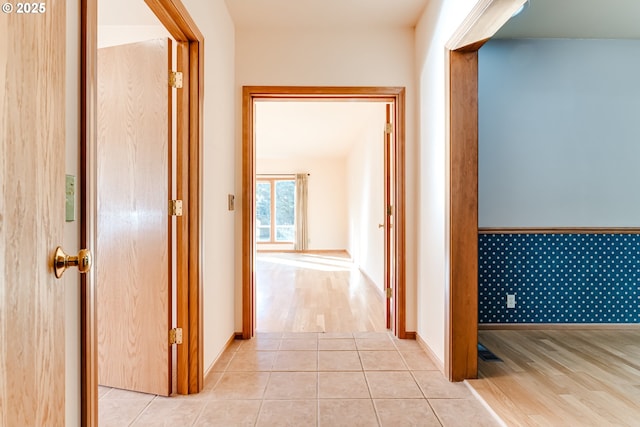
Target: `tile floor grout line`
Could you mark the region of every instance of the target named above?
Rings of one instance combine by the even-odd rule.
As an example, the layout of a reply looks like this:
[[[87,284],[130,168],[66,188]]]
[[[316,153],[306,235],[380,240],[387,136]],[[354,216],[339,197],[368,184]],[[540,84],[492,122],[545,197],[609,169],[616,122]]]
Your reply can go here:
[[[376,415],[376,419],[378,423],[378,427],[382,427],[382,421],[381,417],[379,413],[376,405],[374,399],[371,399],[371,403],[373,407],[374,411],[374,412]]]
[[[272,369],[268,373],[269,377],[267,379],[264,390],[263,389],[261,400],[260,398],[260,403],[256,417],[254,426],[257,426],[263,408],[266,395],[266,391],[271,380]],[[273,364],[272,367],[273,369]]]
[[[366,370],[362,361],[361,356],[359,350],[358,352],[358,356],[359,356],[362,368],[363,375],[365,379],[365,383],[367,384],[367,388],[369,393],[369,400],[374,410],[375,416],[376,414],[376,419],[379,427],[382,426],[381,420],[374,402],[373,396],[370,385],[369,380],[366,374]]]
[[[441,427],[444,425],[442,421],[435,410],[435,409],[432,405],[423,388],[418,381],[414,373],[414,370],[410,369],[409,371],[418,388],[423,396],[425,401],[436,418]]]
[[[316,373],[316,405],[317,409],[316,420],[316,426],[319,427],[320,425],[320,376],[319,365],[318,366],[318,370]],[[319,356],[319,350],[318,352],[318,358]],[[319,364],[319,360],[318,363]]]
[[[146,405],[129,424],[130,427],[134,425],[141,417],[144,413],[150,406],[153,401],[157,398],[157,395],[149,401]]]
[[[268,392],[272,382],[274,373],[298,373],[311,372],[316,381],[315,388],[315,405],[309,405],[313,399],[304,398],[308,394],[290,396],[270,399],[276,401],[308,401],[307,405],[316,409],[315,425],[320,426],[322,422],[321,406],[325,408],[329,417],[335,416],[334,412],[341,405],[334,402],[341,401],[358,401],[363,402],[354,407],[361,407],[366,400],[374,412],[376,423],[379,427],[383,427],[383,415],[387,414],[389,408],[385,409],[390,403],[386,403],[379,408],[373,395],[372,384],[368,374],[387,372],[409,372],[412,381],[418,388],[422,397],[418,398],[386,397],[380,397],[381,400],[397,400],[396,406],[403,400],[421,400],[426,402],[424,409],[428,408],[434,418],[440,426],[444,425],[444,419],[435,410],[431,400],[458,400],[463,398],[455,398],[429,399],[425,390],[420,384],[416,375],[422,369],[411,369],[407,360],[397,343],[392,341],[395,354],[399,355],[404,368],[400,370],[377,370],[375,365],[370,367],[374,369],[366,369],[362,359],[363,352],[376,350],[375,349],[359,350],[353,336],[355,350],[334,349],[320,350],[319,340],[316,340],[315,369],[302,370],[298,369],[288,369],[284,364],[276,365],[277,358],[284,352],[299,353],[306,350],[284,350],[280,347],[284,341],[279,342],[278,350],[274,351],[275,355],[268,367],[258,366],[249,362],[249,366],[235,366],[241,371],[230,371],[231,361],[237,356],[240,346],[233,350],[228,363],[219,371],[211,371],[216,373],[216,379],[212,381],[206,397],[199,401],[199,409],[191,425],[196,426],[202,421],[207,407],[214,401],[225,401],[224,396],[217,398],[213,397],[213,392],[221,383],[224,377],[230,374],[245,373],[266,376],[266,381],[260,391],[258,399],[259,404],[253,407],[256,411],[253,426],[261,426],[261,416],[264,416],[265,403],[268,399]],[[320,378],[322,373],[339,374],[349,372],[360,373],[364,378],[368,396],[361,398],[347,396],[342,398],[328,396],[325,400],[321,398],[321,389]],[[350,362],[346,365],[339,363],[335,365],[328,363],[326,371],[321,371],[321,360],[322,354],[336,352],[355,352],[359,363],[358,370],[339,370],[340,367],[351,367],[356,365]],[[133,426],[143,418],[151,414],[150,408],[156,400],[160,399],[160,396],[154,396],[134,417],[129,425]],[[230,400],[252,400],[241,394]],[[256,355],[262,351],[256,347],[246,351]],[[423,367],[420,359],[412,359],[418,368]],[[104,395],[111,393],[113,389],[109,389]],[[389,351],[385,347],[378,351]],[[411,351],[411,347],[405,347],[407,351]],[[369,347],[369,343],[365,343],[364,347]],[[425,387],[432,387],[429,382]],[[282,370],[275,370],[279,366]],[[339,362],[342,358],[335,359]],[[313,421],[308,423],[313,426]],[[252,360],[251,355],[247,359]],[[263,419],[263,423],[269,420]],[[267,404],[267,409],[271,408]],[[267,419],[271,416],[267,414]],[[304,357],[309,360],[307,356]]]
[[[197,416],[191,425],[193,427],[197,427],[198,425],[198,423],[203,414],[206,407],[207,407],[209,403],[208,399],[207,401],[204,401],[204,403],[200,409],[200,410]]]

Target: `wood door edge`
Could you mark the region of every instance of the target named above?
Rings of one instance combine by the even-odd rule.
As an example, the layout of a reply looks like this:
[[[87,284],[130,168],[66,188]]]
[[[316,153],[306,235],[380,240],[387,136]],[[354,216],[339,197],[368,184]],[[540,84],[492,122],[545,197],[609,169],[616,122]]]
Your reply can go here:
[[[81,0],[81,40],[80,61],[81,65],[80,104],[80,198],[79,202],[80,216],[80,242],[82,247],[95,250],[96,231],[95,227],[97,203],[95,198],[96,172],[97,112],[96,85],[97,61],[97,0]],[[80,368],[81,394],[81,424],[87,426],[98,426],[98,365],[96,287],[93,272],[81,276],[80,326],[81,330],[81,364]]]

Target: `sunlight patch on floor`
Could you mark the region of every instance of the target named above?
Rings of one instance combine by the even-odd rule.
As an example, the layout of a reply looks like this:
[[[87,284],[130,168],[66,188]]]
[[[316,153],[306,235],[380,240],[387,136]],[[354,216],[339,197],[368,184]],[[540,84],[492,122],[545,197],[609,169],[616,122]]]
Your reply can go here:
[[[341,257],[316,255],[306,254],[302,255],[298,255],[294,258],[285,254],[258,254],[256,258],[256,264],[263,262],[299,268],[311,269],[321,271],[351,271],[357,268],[350,259]]]

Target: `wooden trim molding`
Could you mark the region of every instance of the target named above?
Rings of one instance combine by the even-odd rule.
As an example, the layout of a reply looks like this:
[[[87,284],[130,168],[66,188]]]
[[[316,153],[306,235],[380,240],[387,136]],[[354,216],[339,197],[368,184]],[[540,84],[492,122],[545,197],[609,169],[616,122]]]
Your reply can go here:
[[[184,4],[179,0],[145,0],[146,4],[157,17],[171,35],[175,41],[194,42],[204,42],[204,37],[195,23]]]
[[[204,382],[202,319],[203,315],[202,298],[202,249],[201,228],[202,218],[201,205],[203,114],[204,86],[204,38],[188,11],[180,0],[145,0],[145,2],[178,44],[180,53],[178,60],[185,79],[183,89],[179,90],[177,118],[179,124],[178,149],[178,192],[177,197],[182,199],[187,211],[179,225],[178,250],[178,265],[177,306],[179,326],[183,328],[183,346],[178,351],[177,368],[178,394],[194,394],[202,390]]]
[[[394,295],[395,333],[399,338],[406,338],[406,235],[405,144],[406,133],[405,114],[405,88],[399,87],[308,87],[286,86],[244,86],[242,93],[242,264],[242,329],[243,338],[248,339],[253,336],[255,328],[255,314],[254,310],[255,280],[253,269],[254,261],[255,230],[254,223],[255,203],[254,199],[255,187],[255,177],[254,104],[256,100],[352,100],[392,102],[395,106],[396,127],[395,176],[396,251],[394,265],[397,282]]]
[[[396,319],[394,332],[398,338],[403,339],[408,338],[406,330],[406,237],[406,175],[405,171],[406,165],[406,94],[403,87],[395,96],[394,109],[397,137],[395,141],[396,146],[394,155],[395,185],[394,189],[396,230],[394,237],[396,241],[396,249],[395,258],[392,262],[395,269],[395,309]]]
[[[97,176],[96,166],[97,124],[97,0],[81,0],[80,6],[81,18],[80,34],[81,38],[80,61],[81,66],[80,79],[80,182],[80,243],[82,248],[95,249],[97,231],[96,227],[97,197],[95,192]],[[81,300],[80,304],[81,352],[80,380],[81,384],[81,421],[83,426],[98,426],[98,349],[95,268],[87,274],[81,275]]]
[[[477,377],[478,263],[478,185],[477,168],[478,132],[477,51],[513,14],[527,0],[480,0],[448,41],[445,52],[448,71],[446,75],[446,100],[447,114],[445,126],[447,133],[449,173],[449,182],[447,190],[448,208],[445,230],[447,241],[446,263],[449,267],[445,285],[445,373],[451,381],[460,381]]]
[[[520,228],[497,228],[483,227],[478,229],[478,233],[483,235],[500,234],[640,234],[640,228],[634,227],[613,227],[609,228],[601,227],[568,227],[538,228],[534,227]]]
[[[186,322],[179,326],[186,330],[184,348],[178,351],[178,394],[197,393],[203,388],[204,371],[202,321],[202,250],[201,227],[202,220],[201,203],[204,73],[204,37],[180,0],[144,0],[178,44],[178,63],[189,68],[183,70],[186,80],[185,89],[178,97],[178,194],[185,202],[188,220],[178,223],[178,296],[177,301],[179,322]],[[81,240],[83,247],[94,249],[96,233],[95,214],[97,205],[95,177],[97,128],[96,71],[97,43],[97,0],[81,0],[81,113],[80,121],[81,135],[81,198],[80,202]],[[88,426],[98,426],[97,341],[97,324],[95,284],[93,274],[83,275],[81,310],[82,341],[81,346],[82,358],[81,362],[82,424]]]
[[[254,93],[251,88],[243,87],[242,104],[243,108],[242,117],[243,122],[242,139],[242,329],[243,339],[249,339],[253,337],[255,328],[254,319],[255,279],[253,268],[255,262],[254,255],[255,229],[254,225],[255,207],[255,200],[254,195],[256,186],[255,175],[254,110]]]
[[[450,242],[449,250],[450,268],[449,314],[450,318],[449,343],[449,380],[460,381],[477,376],[478,262],[478,240],[477,235],[478,213],[478,95],[477,78],[467,78],[471,76],[477,76],[478,58],[477,52],[461,52],[453,51],[450,55],[450,119],[451,123],[450,146]]]
[[[412,331],[405,331],[406,339],[411,340],[416,340],[417,336],[417,333]]]
[[[189,129],[190,125],[188,112],[190,107],[188,91],[177,91],[177,120],[178,120],[176,136],[177,165],[176,176],[176,198],[182,200],[184,205],[188,207],[190,202],[189,193],[189,173],[188,169],[189,157],[189,140],[190,136]],[[190,334],[189,309],[183,304],[179,304],[177,308],[177,315],[176,324],[183,328],[183,344],[177,347],[177,372],[189,372],[189,356]],[[189,301],[189,254],[184,251],[177,251],[176,263],[178,281],[176,291],[177,301]],[[183,71],[183,81],[184,87],[188,87],[190,83],[189,62],[189,42],[177,42],[178,46],[177,53],[177,67]],[[187,216],[176,217],[176,238],[179,245],[184,248],[189,248],[190,224]],[[177,375],[176,391],[180,394],[188,394],[189,386],[189,375]]]
[[[204,39],[200,38],[196,41],[190,40],[189,46],[190,62],[190,74],[189,95],[190,99],[189,118],[189,203],[188,207],[189,225],[189,285],[189,374],[189,394],[199,393],[204,388],[204,344],[203,321],[203,278],[202,271],[203,257],[202,222],[203,215],[201,202],[202,198],[203,160],[203,138],[204,74]]]
[[[400,94],[404,94],[405,89],[397,87],[354,87],[332,86],[243,86],[243,92],[247,91],[253,99],[282,99],[299,100],[312,99],[335,100],[370,100],[395,101]]]
[[[491,323],[489,324],[478,324],[478,329],[481,330],[640,330],[640,323],[627,323],[621,324],[601,323],[586,323],[582,324],[578,323],[518,323]]]
[[[472,10],[458,29],[447,42],[446,47],[451,50],[466,51],[476,51],[500,29],[527,0],[480,0]]]

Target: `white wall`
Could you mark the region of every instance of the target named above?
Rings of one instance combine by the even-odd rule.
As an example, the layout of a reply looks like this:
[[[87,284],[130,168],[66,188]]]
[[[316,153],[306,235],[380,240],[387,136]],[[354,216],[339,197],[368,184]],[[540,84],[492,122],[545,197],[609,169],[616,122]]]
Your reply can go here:
[[[416,28],[416,63],[418,78],[419,115],[418,120],[418,139],[419,153],[417,153],[419,175],[418,204],[413,206],[419,213],[417,228],[418,245],[417,298],[418,307],[417,332],[443,364],[445,352],[445,293],[448,287],[448,275],[445,254],[448,249],[446,238],[448,225],[446,219],[447,212],[448,172],[446,139],[445,104],[445,45],[475,4],[477,0],[430,0]]]
[[[640,156],[639,132],[640,92],[637,82],[640,71],[640,40],[525,39],[521,40],[491,40],[479,50],[479,226],[491,227],[640,227],[640,201],[636,196],[640,173],[637,163]]]
[[[347,161],[347,184],[348,194],[347,201],[348,211],[349,251],[355,263],[380,289],[384,289],[384,229],[377,226],[385,222],[384,193],[384,129],[386,120],[385,103],[379,103],[380,107],[376,115],[372,116],[352,148]]]
[[[125,44],[170,37],[168,31],[161,25],[98,25],[98,48],[102,48],[107,47]]]
[[[284,174],[309,173],[308,182],[308,214],[309,250],[345,250],[348,244],[347,217],[347,193],[345,184],[346,180],[346,158],[306,158],[291,158],[283,159],[265,158],[256,160],[256,173],[261,174]]]
[[[415,109],[416,105],[415,88],[414,40],[412,29],[354,30],[337,28],[323,31],[313,29],[295,30],[239,30],[236,35],[236,99],[241,99],[242,85],[304,85],[327,86],[403,86],[407,88],[407,145],[406,149],[407,173],[407,329],[411,331],[416,329],[416,232],[416,172],[417,160]],[[241,190],[241,105],[236,105],[236,149],[237,192]],[[241,249],[237,248],[236,330],[241,330]],[[236,238],[239,242],[241,237],[240,214],[239,210],[237,216]]]
[[[234,26],[224,2],[204,0],[182,0],[185,6],[205,37],[204,88],[204,118],[202,211],[203,219],[203,254],[201,262],[204,278],[203,288],[204,326],[204,363],[205,371],[213,363],[236,330],[234,326],[234,284],[236,279],[234,268],[235,239],[234,232],[235,213],[227,210],[228,194],[234,194],[235,187],[234,107],[238,104],[234,90]]]

